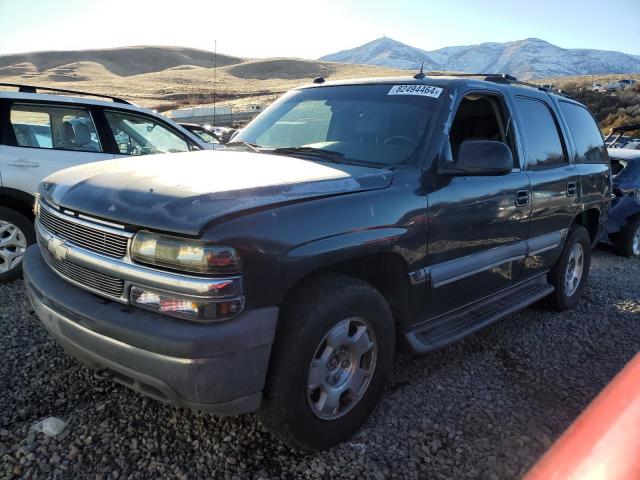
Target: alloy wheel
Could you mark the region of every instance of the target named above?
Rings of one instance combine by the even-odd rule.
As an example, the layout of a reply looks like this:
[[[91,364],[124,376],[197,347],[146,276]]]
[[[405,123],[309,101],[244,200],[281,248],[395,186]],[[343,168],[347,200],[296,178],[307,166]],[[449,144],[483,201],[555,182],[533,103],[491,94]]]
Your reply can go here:
[[[22,260],[27,247],[27,242],[26,237],[20,229],[12,223],[0,220],[0,273],[5,273],[12,270],[18,266]]]
[[[571,297],[577,290],[581,281],[584,269],[584,251],[583,246],[579,243],[575,243],[572,248],[569,255],[565,277],[565,293],[567,297]]]
[[[361,317],[344,319],[330,329],[318,346],[309,368],[307,383],[307,399],[312,412],[318,417],[324,420],[333,420],[346,414],[358,403],[367,390],[375,370],[378,346],[373,330],[368,322]]]

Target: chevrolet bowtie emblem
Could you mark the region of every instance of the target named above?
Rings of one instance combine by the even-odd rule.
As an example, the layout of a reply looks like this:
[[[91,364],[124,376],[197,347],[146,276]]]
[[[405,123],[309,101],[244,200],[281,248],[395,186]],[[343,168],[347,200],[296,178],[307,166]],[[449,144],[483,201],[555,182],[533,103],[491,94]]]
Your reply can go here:
[[[49,237],[47,241],[47,247],[57,260],[62,260],[66,258],[67,251],[67,247],[65,245],[64,241],[53,237]]]

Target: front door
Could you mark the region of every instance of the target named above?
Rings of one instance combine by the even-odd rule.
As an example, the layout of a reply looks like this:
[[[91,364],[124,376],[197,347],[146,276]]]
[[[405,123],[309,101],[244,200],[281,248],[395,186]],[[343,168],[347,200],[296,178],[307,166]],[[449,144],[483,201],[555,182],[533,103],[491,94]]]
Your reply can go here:
[[[511,286],[518,280],[525,255],[530,209],[529,201],[530,185],[528,176],[520,167],[517,153],[514,123],[507,104],[498,92],[492,93],[467,93],[459,104],[449,133],[449,142],[445,144],[444,161],[456,162],[457,151],[463,142],[469,140],[490,140],[504,142],[512,151],[515,163],[512,173],[502,176],[462,176],[452,177],[436,176],[438,182],[429,190],[429,247],[427,271],[430,279],[430,288],[425,305],[426,318],[432,318],[474,302]]]

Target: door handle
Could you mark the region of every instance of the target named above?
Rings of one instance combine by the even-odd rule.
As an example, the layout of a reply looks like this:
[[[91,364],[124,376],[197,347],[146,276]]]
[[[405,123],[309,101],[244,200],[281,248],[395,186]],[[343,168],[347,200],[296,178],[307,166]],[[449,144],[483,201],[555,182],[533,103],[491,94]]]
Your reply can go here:
[[[8,161],[8,165],[20,167],[38,167],[39,163],[22,158],[12,161]]]
[[[529,204],[530,194],[528,190],[520,190],[516,192],[515,202],[516,206],[521,207],[527,206]]]
[[[566,193],[566,194],[568,197],[575,196],[577,192],[577,186],[575,182],[570,182],[567,184]]]

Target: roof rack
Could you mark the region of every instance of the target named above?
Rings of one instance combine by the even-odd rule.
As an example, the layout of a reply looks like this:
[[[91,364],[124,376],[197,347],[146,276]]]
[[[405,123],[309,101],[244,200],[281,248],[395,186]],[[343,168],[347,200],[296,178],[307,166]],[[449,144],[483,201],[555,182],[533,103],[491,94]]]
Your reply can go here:
[[[640,124],[629,124],[620,126],[611,129],[611,133],[617,133],[633,131],[640,130]]]
[[[50,91],[60,93],[65,93],[103,98],[109,99],[116,103],[128,104],[131,105],[130,102],[121,98],[109,95],[99,94],[87,92],[72,90],[48,87],[19,84],[7,83],[0,83],[1,86],[18,88],[18,91],[24,93],[38,93],[38,90]]]
[[[541,91],[557,94],[570,99],[574,99],[571,95],[561,90],[553,90],[537,84],[521,81],[511,75],[504,73],[450,73],[430,72],[428,76],[443,76],[466,77],[483,77],[483,80],[503,84],[512,84],[534,88]]]
[[[616,127],[613,127],[604,139],[604,142],[607,143],[612,136],[616,135],[615,137],[608,146],[610,148],[614,147],[623,136],[624,133],[627,132],[640,130],[640,124],[629,124],[620,126]]]

